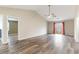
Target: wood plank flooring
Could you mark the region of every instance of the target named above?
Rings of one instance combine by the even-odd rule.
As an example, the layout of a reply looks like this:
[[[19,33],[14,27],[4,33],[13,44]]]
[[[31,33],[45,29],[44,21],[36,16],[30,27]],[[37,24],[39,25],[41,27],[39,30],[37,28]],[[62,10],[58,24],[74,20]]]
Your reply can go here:
[[[31,38],[24,40],[18,41],[13,39],[17,39],[18,39],[16,35],[16,38],[15,36],[12,38],[11,36],[9,43],[5,45],[1,45],[0,48],[0,54],[75,54],[79,53],[79,43],[77,43],[75,42],[73,37],[66,36],[57,34],[56,35],[50,34],[49,35],[45,35],[37,37]]]

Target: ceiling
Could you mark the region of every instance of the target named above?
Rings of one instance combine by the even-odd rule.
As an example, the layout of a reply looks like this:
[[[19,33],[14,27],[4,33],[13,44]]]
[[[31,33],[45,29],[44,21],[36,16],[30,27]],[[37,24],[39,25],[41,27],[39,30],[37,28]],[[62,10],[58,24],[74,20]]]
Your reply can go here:
[[[55,14],[57,17],[56,19],[48,19],[47,14],[48,16],[49,12],[48,5],[4,5],[0,7],[3,7],[14,8],[28,10],[33,10],[37,12],[47,20],[50,21],[55,21],[68,20],[76,18],[75,17],[76,10],[76,6],[72,5],[54,5],[52,6],[51,4],[51,12]]]

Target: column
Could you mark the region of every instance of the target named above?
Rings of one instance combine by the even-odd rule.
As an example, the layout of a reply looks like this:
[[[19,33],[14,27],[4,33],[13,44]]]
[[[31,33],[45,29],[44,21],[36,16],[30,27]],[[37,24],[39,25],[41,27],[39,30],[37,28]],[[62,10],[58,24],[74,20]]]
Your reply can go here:
[[[8,24],[7,16],[3,16],[3,22],[2,35],[2,43],[4,44],[8,43],[8,28],[7,24]]]

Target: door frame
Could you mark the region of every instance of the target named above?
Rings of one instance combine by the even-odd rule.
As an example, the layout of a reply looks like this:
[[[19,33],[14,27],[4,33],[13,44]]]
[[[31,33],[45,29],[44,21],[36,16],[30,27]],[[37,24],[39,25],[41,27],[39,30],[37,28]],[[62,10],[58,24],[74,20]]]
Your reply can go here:
[[[19,40],[19,21],[20,17],[18,16],[13,16],[13,17],[17,19],[18,23],[18,28],[17,26],[18,30],[18,34],[17,32],[18,38],[17,40]],[[12,15],[8,15],[7,18],[8,19],[8,16],[9,17]],[[7,19],[7,22],[9,21]]]

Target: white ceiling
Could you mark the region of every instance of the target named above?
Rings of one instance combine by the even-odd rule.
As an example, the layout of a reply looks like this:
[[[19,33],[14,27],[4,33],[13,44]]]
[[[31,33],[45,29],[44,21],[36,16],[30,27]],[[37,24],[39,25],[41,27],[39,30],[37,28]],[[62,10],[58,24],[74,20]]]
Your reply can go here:
[[[57,21],[64,20],[74,19],[75,18],[76,6],[72,5],[57,5],[51,6],[51,12],[55,14],[58,18],[59,18],[61,19],[56,19],[52,20],[54,19],[48,19],[47,17],[49,9],[48,11],[48,5],[3,5],[5,6],[0,6],[2,7],[15,8],[27,10],[33,10],[37,12],[42,16],[45,18],[47,19],[45,20],[51,21],[55,21],[53,20]]]

